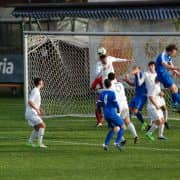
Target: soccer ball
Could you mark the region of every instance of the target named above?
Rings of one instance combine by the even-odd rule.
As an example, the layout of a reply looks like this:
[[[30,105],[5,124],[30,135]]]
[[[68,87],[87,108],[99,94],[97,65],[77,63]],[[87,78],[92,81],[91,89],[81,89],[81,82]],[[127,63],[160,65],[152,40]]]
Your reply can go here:
[[[98,55],[102,56],[100,55],[106,55],[106,49],[104,47],[100,47],[99,49],[98,47]]]

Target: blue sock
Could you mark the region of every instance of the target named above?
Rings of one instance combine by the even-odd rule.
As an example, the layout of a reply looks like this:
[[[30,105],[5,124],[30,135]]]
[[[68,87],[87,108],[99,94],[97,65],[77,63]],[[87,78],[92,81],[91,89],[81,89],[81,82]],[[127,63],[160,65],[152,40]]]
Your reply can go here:
[[[136,114],[136,116],[141,123],[143,124],[144,123],[144,119],[141,113],[138,111]]]
[[[177,92],[172,94],[172,98],[174,105],[176,103],[180,104],[180,94]]]
[[[125,129],[123,128],[121,128],[117,134],[117,137],[115,142],[119,144],[121,141],[122,137],[125,132]]]
[[[110,130],[107,134],[105,141],[105,145],[109,145],[110,142],[114,134],[114,131],[112,130]]]

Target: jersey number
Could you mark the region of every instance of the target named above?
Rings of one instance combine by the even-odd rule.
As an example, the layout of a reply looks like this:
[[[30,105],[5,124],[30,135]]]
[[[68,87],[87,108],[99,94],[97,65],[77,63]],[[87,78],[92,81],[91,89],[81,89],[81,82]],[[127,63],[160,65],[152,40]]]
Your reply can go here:
[[[104,97],[104,104],[107,105],[108,97],[107,93]]]

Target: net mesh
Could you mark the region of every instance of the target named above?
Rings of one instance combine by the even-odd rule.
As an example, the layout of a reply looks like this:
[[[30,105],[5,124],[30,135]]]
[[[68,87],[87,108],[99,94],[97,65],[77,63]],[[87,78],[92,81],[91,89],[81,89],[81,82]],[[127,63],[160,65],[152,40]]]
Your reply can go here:
[[[79,116],[90,116],[94,114],[97,93],[89,87],[95,77],[95,71],[96,63],[98,59],[97,54],[97,49],[102,46],[107,49],[107,54],[111,56],[123,58],[132,59],[132,62],[113,63],[117,79],[121,80],[124,75],[129,72],[134,64],[138,64],[143,71],[147,70],[147,65],[149,61],[155,60],[156,56],[164,49],[167,44],[172,43],[176,43],[178,47],[180,44],[180,39],[177,37],[160,37],[155,37],[111,36],[78,36],[46,35],[28,35],[28,46],[27,50],[28,58],[28,93],[33,87],[33,79],[36,77],[42,77],[45,83],[45,87],[42,91],[42,105],[48,116],[70,115]],[[167,105],[169,109],[170,118],[179,118],[179,114],[173,112],[171,108],[172,104],[170,95],[167,89],[163,89]],[[129,100],[134,96],[134,89],[126,84],[124,84],[126,90],[126,94]],[[180,66],[178,59],[180,55],[179,51],[177,56],[174,60],[174,64]],[[176,83],[179,87],[180,83],[179,79],[175,78]],[[144,114],[146,114],[146,106],[143,110]]]

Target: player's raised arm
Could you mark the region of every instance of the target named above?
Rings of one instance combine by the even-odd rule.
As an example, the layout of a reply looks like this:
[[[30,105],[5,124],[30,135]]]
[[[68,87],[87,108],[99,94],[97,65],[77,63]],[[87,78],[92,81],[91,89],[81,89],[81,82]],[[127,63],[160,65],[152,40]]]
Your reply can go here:
[[[136,65],[136,66],[133,67],[131,74],[135,76],[136,78],[137,76],[137,80],[138,86],[141,86],[145,81],[145,74],[143,73],[140,74],[140,67]]]
[[[142,77],[140,77],[140,73],[137,74],[138,85],[141,86],[145,81],[145,74],[143,72]]]
[[[173,70],[171,71],[175,70],[180,71],[180,67],[176,67],[171,63],[173,62],[167,63],[164,61],[162,61],[162,65],[166,67],[168,70]]]
[[[134,84],[135,86],[134,81],[130,80],[129,75],[130,74],[126,74],[124,78],[123,77],[123,81],[124,81],[131,86],[134,86]]]
[[[131,60],[120,58],[112,57],[111,55],[111,61],[114,62],[132,62],[132,60]]]
[[[178,78],[180,78],[180,71],[174,70],[173,69],[172,76],[174,76]]]
[[[162,53],[161,58],[161,62],[164,67],[168,70],[173,70],[171,71],[175,70],[179,71],[180,69],[180,67],[175,67],[172,62],[171,58],[176,56],[177,50],[178,50],[176,46],[177,45],[171,44],[166,47],[166,51]]]
[[[174,108],[178,108],[180,105],[180,93],[179,95],[177,84],[176,86],[175,82],[172,77],[173,74],[175,75],[176,73],[179,77],[179,72],[177,71],[180,71],[180,67],[175,67],[172,63],[171,58],[176,56],[178,48],[177,47],[175,44],[169,44],[166,48],[164,52],[160,53],[157,58],[156,61],[155,65],[158,79],[164,86],[164,87],[169,89],[171,93],[172,97],[173,105]],[[170,70],[174,73],[172,74],[172,75],[167,71]]]

